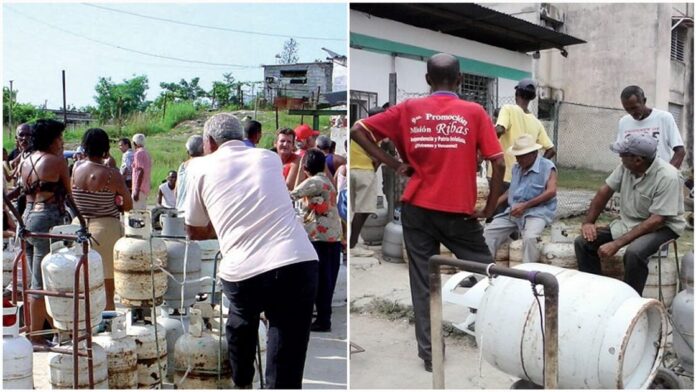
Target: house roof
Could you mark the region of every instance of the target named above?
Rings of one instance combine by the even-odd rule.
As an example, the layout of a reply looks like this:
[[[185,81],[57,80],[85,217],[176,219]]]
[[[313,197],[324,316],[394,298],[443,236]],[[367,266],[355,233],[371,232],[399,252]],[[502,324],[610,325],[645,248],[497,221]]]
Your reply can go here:
[[[553,48],[561,49],[570,45],[585,43],[586,41],[494,10],[477,4],[465,3],[350,3],[351,9],[367,13],[371,15],[404,23],[410,25],[435,31],[510,50],[524,53],[534,51]]]

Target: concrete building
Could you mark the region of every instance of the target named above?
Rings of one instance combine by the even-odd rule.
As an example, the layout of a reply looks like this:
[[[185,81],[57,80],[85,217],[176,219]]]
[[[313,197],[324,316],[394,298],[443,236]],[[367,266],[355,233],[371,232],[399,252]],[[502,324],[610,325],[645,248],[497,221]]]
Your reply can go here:
[[[459,94],[465,99],[479,103],[490,113],[504,103],[515,103],[508,98],[514,95],[514,87],[520,79],[534,76],[532,52],[546,49],[561,50],[567,46],[582,43],[579,39],[489,8],[485,6],[469,3],[408,4],[384,3],[379,4],[351,3],[349,68],[350,76],[350,123],[367,116],[367,109],[389,102],[396,103],[411,97],[429,94],[429,87],[425,80],[427,58],[436,53],[445,51],[458,57],[463,80]],[[396,194],[400,193],[400,185],[396,183]],[[391,185],[385,185],[385,193],[389,191]],[[391,207],[391,195],[386,195]]]
[[[351,113],[352,121],[364,116],[368,108],[388,101],[398,102],[409,97],[427,94],[429,89],[424,77],[426,70],[425,60],[431,55],[438,52],[448,52],[459,58],[464,79],[460,93],[463,98],[481,103],[490,113],[503,102],[501,97],[514,93],[514,87],[519,79],[533,76],[533,62],[530,52],[576,44],[583,41],[563,33],[557,32],[489,8],[475,4],[370,4],[352,3],[350,15],[351,31],[350,35]]]
[[[581,167],[604,171],[611,171],[618,163],[616,156],[608,150],[608,145],[615,139],[619,120],[625,114],[620,101],[620,93],[627,85],[640,85],[645,92],[648,106],[670,111],[675,117],[688,151],[686,162],[690,167],[693,160],[693,84],[693,19],[694,3],[637,3],[619,4],[531,3],[527,4],[485,4],[492,8],[509,13],[533,23],[586,40],[586,44],[566,47],[566,57],[557,50],[541,50],[531,70],[539,82],[539,115],[555,127],[549,130],[555,139],[558,150],[558,163],[562,166]]]
[[[265,96],[272,102],[275,97],[280,96],[295,98],[303,98],[307,99],[313,95],[328,93],[333,91],[333,62],[315,62],[311,63],[304,63],[269,65],[264,65]]]

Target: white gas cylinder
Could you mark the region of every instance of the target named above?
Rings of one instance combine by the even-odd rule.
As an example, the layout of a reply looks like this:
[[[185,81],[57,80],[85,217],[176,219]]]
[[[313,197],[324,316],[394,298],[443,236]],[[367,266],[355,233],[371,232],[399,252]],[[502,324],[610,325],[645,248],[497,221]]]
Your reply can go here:
[[[166,335],[165,331],[159,328],[156,335],[155,328],[151,325],[131,324],[127,326],[127,335],[135,340],[137,347],[138,389],[144,389],[161,388],[163,380],[160,377],[160,365],[161,367],[161,374],[164,378],[167,373],[167,348]]]
[[[179,309],[186,308],[192,305],[196,302],[196,296],[200,291],[201,283],[200,279],[201,275],[201,253],[199,245],[194,241],[171,239],[163,239],[167,250],[167,271],[173,276],[168,276],[167,289],[163,296],[163,300],[168,307]]]
[[[109,389],[136,389],[138,385],[137,350],[136,344],[134,339],[126,335],[126,321],[124,313],[111,320],[111,331],[107,333],[100,333],[93,337],[93,342],[99,345],[105,350],[107,355],[108,385]]]
[[[203,321],[199,310],[193,309],[191,313],[189,333],[182,336],[177,340],[175,348],[175,383],[179,389],[228,389],[234,387],[231,378],[231,369],[228,358],[226,340],[223,335],[220,341],[220,336],[212,334],[204,330]]]
[[[152,306],[154,296],[155,305],[160,304],[167,289],[167,276],[160,268],[167,268],[167,249],[165,243],[160,238],[150,238],[150,223],[149,212],[136,210],[126,214],[126,219],[127,224],[125,230],[126,236],[119,239],[114,246],[114,277],[115,291],[124,305],[133,306]],[[151,273],[153,268],[154,280],[154,294]]]
[[[14,306],[7,298],[3,298],[3,356],[2,389],[21,389],[26,390],[34,388],[33,381],[33,347],[29,340],[25,337],[19,334],[19,308]]]
[[[690,287],[676,295],[671,304],[674,325],[673,338],[673,347],[675,352],[681,363],[682,367],[693,374],[694,364],[694,289]]]
[[[19,249],[15,247],[13,239],[8,239],[10,240],[3,241],[3,287],[7,287],[11,283],[12,279],[12,272],[14,260],[17,254]]]
[[[490,193],[488,179],[484,176],[477,176],[476,179],[477,191],[477,195],[475,207],[476,210],[482,210],[486,205],[489,193]]]
[[[62,248],[45,256],[41,263],[44,290],[63,292],[74,292],[75,269],[83,254],[81,245],[77,245],[70,248]],[[106,306],[106,301],[104,283],[103,266],[101,256],[95,250],[89,250],[87,257],[88,261],[87,265],[89,276],[90,316],[91,326],[96,327],[101,321],[103,312]],[[62,330],[73,330],[74,302],[72,298],[68,298],[48,296],[46,300],[46,310],[53,319],[55,328]],[[80,300],[78,306],[79,328],[84,328],[85,324],[84,305],[84,300]],[[83,272],[79,274],[79,293],[85,293],[85,284]]]
[[[83,356],[78,357],[78,383],[77,388],[73,385],[74,369],[73,356],[69,354],[50,353],[48,359],[50,370],[50,382],[52,389],[89,389],[88,358]],[[107,355],[104,349],[97,344],[93,343],[92,348],[93,362],[92,360],[93,371],[94,389],[108,389],[108,380]],[[63,346],[64,348],[71,349],[71,346]],[[85,350],[84,345],[80,350]]]
[[[614,279],[538,263],[523,263],[517,269],[551,273],[557,278],[559,286],[558,329],[558,389],[647,389],[655,376],[663,355],[666,341],[667,323],[666,311],[659,301],[642,298],[629,286]],[[497,276],[485,291],[477,308],[476,334],[477,342],[486,361],[507,374],[543,385],[543,348],[539,310],[528,281]],[[540,297],[540,302],[544,307],[544,299]]]
[[[672,303],[672,301],[676,295],[678,277],[676,264],[673,258],[662,257],[660,263],[657,257],[650,257],[648,264],[648,268],[649,272],[643,292],[643,298],[650,298],[659,299],[660,276],[661,276],[662,294],[665,306],[669,307]],[[661,268],[658,267],[661,262]]]
[[[211,293],[214,279],[216,279],[217,275],[215,269],[215,259],[220,249],[218,240],[215,239],[211,240],[198,241],[201,253],[201,277],[207,277],[211,278],[201,282],[200,292],[205,293]],[[216,290],[221,291],[218,285],[216,285]],[[218,259],[218,270],[219,268],[220,259]]]
[[[160,324],[165,334],[167,345],[167,363],[167,378],[171,381],[174,374],[174,353],[176,341],[184,334],[185,329],[188,329],[189,323],[189,315],[182,315],[178,314],[172,315],[169,314],[169,309],[163,306],[160,310],[160,315],[157,319],[158,324]]]
[[[520,240],[516,240],[511,242],[509,246],[509,267],[511,268],[516,266],[522,263],[523,259],[523,242],[520,238]]]

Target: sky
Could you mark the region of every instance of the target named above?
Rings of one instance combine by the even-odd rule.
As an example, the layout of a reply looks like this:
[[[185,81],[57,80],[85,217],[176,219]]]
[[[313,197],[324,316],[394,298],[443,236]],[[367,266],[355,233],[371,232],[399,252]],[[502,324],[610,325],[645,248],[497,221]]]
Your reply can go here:
[[[200,86],[209,91],[213,81],[221,81],[223,73],[231,72],[238,81],[263,81],[262,64],[276,64],[275,55],[281,52],[285,41],[292,35],[299,44],[299,62],[326,61],[328,55],[322,47],[347,56],[347,3],[265,3],[149,3],[30,3],[4,1],[2,9],[3,51],[2,81],[6,88],[13,79],[13,89],[18,91],[17,101],[57,109],[62,107],[62,70],[66,71],[66,93],[68,106],[94,106],[95,85],[100,77],[111,77],[112,81],[119,82],[143,74],[149,78],[148,100],[153,100],[160,94],[160,82],[177,82],[200,76]],[[347,74],[345,67],[334,65],[334,77]],[[171,57],[188,61],[179,61],[162,57]]]

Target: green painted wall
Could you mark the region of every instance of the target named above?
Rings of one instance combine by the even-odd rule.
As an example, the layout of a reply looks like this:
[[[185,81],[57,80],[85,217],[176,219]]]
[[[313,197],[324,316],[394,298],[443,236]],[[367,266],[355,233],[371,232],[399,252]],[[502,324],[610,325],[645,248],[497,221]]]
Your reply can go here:
[[[359,49],[384,54],[396,54],[402,57],[416,59],[424,61],[438,51],[425,48],[356,33],[350,33],[350,44],[351,48]],[[457,55],[460,65],[461,72],[469,73],[496,78],[503,78],[513,80],[518,80],[532,76],[529,72],[484,62],[463,57]]]

